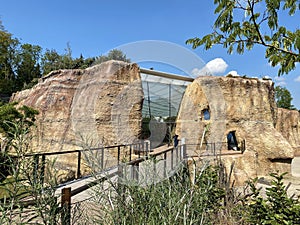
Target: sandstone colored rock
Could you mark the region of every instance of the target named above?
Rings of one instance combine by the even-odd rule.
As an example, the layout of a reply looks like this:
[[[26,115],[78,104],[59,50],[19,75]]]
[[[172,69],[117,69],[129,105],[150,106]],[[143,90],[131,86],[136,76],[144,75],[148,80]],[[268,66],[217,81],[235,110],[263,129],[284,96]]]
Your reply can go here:
[[[261,80],[252,78],[203,76],[198,78],[187,88],[181,104],[177,119],[176,132],[180,138],[185,138],[187,146],[188,154],[196,156],[203,152],[203,148],[212,148],[204,144],[200,150],[201,143],[215,143],[215,151],[227,150],[227,134],[231,131],[235,131],[237,141],[240,143],[245,140],[246,144],[246,149],[244,153],[239,155],[231,155],[223,156],[222,160],[228,169],[233,162],[235,164],[233,174],[236,182],[241,183],[250,178],[267,175],[271,172],[290,172],[291,161],[294,156],[293,148],[284,136],[275,129],[276,121],[277,109],[274,98],[274,91],[273,82],[268,80]],[[209,114],[209,118],[206,117],[205,114]]]
[[[61,70],[52,72],[47,76],[41,79],[38,84],[31,89],[22,91],[15,94],[10,101],[17,101],[21,105],[26,105],[35,108],[40,112],[37,118],[36,127],[33,131],[33,151],[46,152],[62,151],[67,150],[80,149],[84,146],[96,147],[131,143],[135,141],[141,133],[141,114],[143,97],[143,93],[140,75],[138,65],[117,61],[110,61],[82,70]],[[76,164],[77,154],[72,156],[68,155],[62,162],[66,164]]]
[[[295,150],[295,152],[298,156],[300,153],[300,112],[296,110],[291,110],[280,108],[278,108],[277,115],[276,129],[284,136]]]

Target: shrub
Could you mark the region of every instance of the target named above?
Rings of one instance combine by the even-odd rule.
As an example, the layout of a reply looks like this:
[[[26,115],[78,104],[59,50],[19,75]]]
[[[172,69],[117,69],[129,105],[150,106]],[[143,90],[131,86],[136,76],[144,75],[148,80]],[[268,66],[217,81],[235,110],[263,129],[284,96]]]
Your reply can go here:
[[[251,194],[247,196],[246,200],[245,211],[246,215],[250,224],[270,224],[274,225],[285,224],[300,224],[300,204],[298,199],[294,199],[293,196],[288,196],[287,191],[287,187],[283,184],[283,179],[286,173],[282,174],[273,173],[269,175],[274,178],[271,182],[271,187],[266,188],[266,198],[262,197],[260,193],[260,189],[256,188],[257,179],[251,180],[248,184],[251,190]]]

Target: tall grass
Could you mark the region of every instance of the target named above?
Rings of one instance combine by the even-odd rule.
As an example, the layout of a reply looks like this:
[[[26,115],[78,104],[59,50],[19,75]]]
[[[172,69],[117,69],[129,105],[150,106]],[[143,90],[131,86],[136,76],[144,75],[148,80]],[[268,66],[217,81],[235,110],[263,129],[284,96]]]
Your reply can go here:
[[[40,181],[44,181],[44,175],[40,173],[40,168],[37,168],[33,159],[25,156],[26,154],[30,152],[30,137],[29,128],[28,130],[20,120],[18,123],[9,122],[11,139],[8,146],[6,146],[6,151],[1,151],[1,158],[6,159],[1,162],[1,167],[5,169],[1,175],[3,179],[0,185],[0,193],[1,197],[0,206],[0,224],[53,224],[57,224],[59,220],[58,210],[59,206],[55,194],[55,188],[57,184],[55,177],[52,173],[53,162],[47,161],[48,165],[45,169],[45,174],[47,174],[46,183]]]
[[[226,208],[229,203],[229,198],[225,188],[220,181],[220,172],[222,169],[220,165],[214,166],[207,164],[198,169],[194,186],[189,181],[189,176],[187,168],[183,167],[173,176],[158,183],[154,183],[146,186],[137,185],[137,182],[129,181],[116,183],[116,181],[110,183],[102,186],[95,190],[96,199],[99,206],[94,212],[94,224],[188,224],[215,224],[215,218],[220,213],[220,209]]]
[[[300,205],[299,201],[287,196],[287,188],[283,185],[282,180],[284,175],[272,174],[274,179],[271,187],[267,189],[267,198],[263,198],[260,193],[260,189],[256,188],[257,179],[250,180],[244,187],[235,187],[234,183],[231,179],[231,171],[227,174],[225,169],[221,162],[212,164],[205,163],[197,167],[195,183],[190,182],[188,170],[183,167],[173,176],[158,183],[142,186],[133,181],[119,182],[115,180],[94,189],[95,199],[91,218],[91,224],[137,224],[141,225],[164,224],[184,224],[244,225],[259,224],[300,224]]]

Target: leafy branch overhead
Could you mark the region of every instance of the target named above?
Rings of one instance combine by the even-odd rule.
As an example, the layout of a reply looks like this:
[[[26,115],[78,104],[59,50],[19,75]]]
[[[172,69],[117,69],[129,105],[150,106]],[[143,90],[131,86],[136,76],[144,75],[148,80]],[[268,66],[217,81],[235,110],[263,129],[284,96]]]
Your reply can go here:
[[[297,62],[300,62],[300,31],[297,27],[292,31],[287,29],[287,27],[279,24],[279,18],[283,12],[287,12],[289,16],[293,16],[299,13],[300,5],[299,0],[214,0],[216,7],[215,12],[218,16],[214,23],[213,32],[201,38],[196,37],[187,40],[186,43],[192,45],[194,49],[204,44],[205,50],[209,49],[214,45],[219,44],[226,48],[229,54],[236,52],[240,54],[244,53],[245,49],[250,50],[256,45],[260,45],[266,47],[265,56],[273,67],[279,65],[278,75],[286,74],[295,68]]]

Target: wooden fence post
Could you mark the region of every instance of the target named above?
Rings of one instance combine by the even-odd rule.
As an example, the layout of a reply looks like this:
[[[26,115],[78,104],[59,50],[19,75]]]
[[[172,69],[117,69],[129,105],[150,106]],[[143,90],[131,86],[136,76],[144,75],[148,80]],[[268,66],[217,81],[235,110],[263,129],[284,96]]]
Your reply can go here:
[[[157,171],[157,164],[156,166],[157,162],[156,157],[155,155],[152,160],[153,162],[153,174],[154,176],[158,176]]]
[[[126,167],[124,163],[120,163],[118,166],[118,176],[117,180],[118,178],[117,188],[117,192],[119,195],[123,200],[125,203],[125,196],[124,194],[126,190],[125,189],[126,187],[124,182],[127,178],[126,175],[127,177],[126,171],[125,173]]]
[[[61,224],[64,225],[70,225],[71,223],[71,189],[70,187],[68,188],[64,188],[62,189],[61,204]]]

